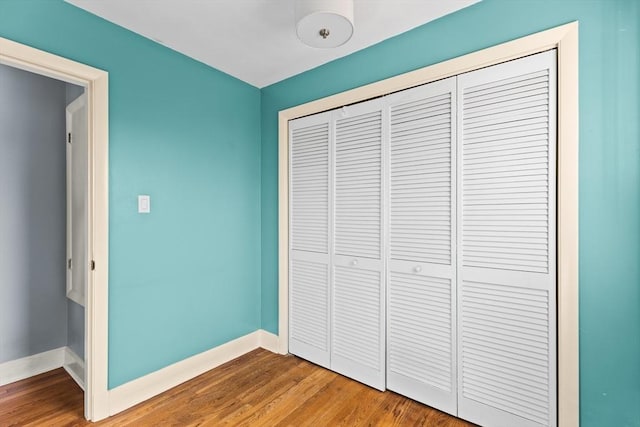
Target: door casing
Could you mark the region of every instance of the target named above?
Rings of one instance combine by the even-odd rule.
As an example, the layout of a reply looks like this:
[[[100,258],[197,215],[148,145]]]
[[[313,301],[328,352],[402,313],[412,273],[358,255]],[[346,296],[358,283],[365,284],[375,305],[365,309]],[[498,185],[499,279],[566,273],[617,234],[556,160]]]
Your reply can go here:
[[[108,283],[108,72],[0,37],[0,63],[6,65],[67,82],[84,87],[87,98],[89,135],[88,144],[89,153],[88,166],[89,176],[88,199],[88,258],[95,263],[95,269],[89,272],[89,278],[86,291],[85,322],[85,417],[90,420],[97,421],[108,416]]]

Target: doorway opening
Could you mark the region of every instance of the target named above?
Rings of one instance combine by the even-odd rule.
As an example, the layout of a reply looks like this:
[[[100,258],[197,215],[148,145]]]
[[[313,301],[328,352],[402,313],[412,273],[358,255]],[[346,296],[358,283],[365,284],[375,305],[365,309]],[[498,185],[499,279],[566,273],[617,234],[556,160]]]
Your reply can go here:
[[[0,64],[57,80],[71,87],[84,88],[86,124],[86,151],[82,164],[86,171],[86,197],[85,201],[86,227],[86,278],[84,287],[85,317],[82,335],[84,339],[84,377],[73,378],[84,384],[85,398],[85,418],[95,421],[108,417],[107,363],[108,345],[107,336],[108,314],[108,74],[104,71],[5,39],[0,38]],[[26,272],[34,271],[39,260],[26,256],[23,268]],[[64,269],[69,267],[65,248],[62,252],[65,256],[61,260]],[[62,112],[62,129],[66,128],[64,106],[68,105],[65,100]],[[41,192],[32,197],[35,201],[48,195]],[[64,284],[66,280],[63,275],[62,298],[67,299]],[[65,365],[64,354],[59,366]],[[66,165],[66,154],[61,154],[64,160]],[[69,359],[68,366],[75,362]],[[45,158],[41,152],[37,157]],[[64,139],[66,130],[61,134]]]

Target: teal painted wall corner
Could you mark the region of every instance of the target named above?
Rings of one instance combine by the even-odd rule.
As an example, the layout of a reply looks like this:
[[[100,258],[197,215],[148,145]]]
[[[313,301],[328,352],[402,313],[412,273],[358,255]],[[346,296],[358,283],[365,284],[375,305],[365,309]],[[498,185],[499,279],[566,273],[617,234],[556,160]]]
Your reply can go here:
[[[581,425],[586,426],[640,426],[640,142],[640,1],[628,0],[488,0],[377,45],[266,88],[261,91],[58,0],[0,0],[0,36],[107,70],[110,74],[110,331],[109,386],[113,387],[262,327],[277,333],[277,111],[575,20],[580,21],[580,193]],[[136,194],[152,195],[152,215],[140,217],[135,211]]]
[[[277,112],[284,109],[462,55],[576,20],[580,26],[580,112],[580,207],[580,389],[582,426],[640,426],[640,124],[640,2],[633,0],[483,0],[482,2],[361,51],[262,89],[262,327],[274,333],[278,331],[277,184]]]
[[[1,0],[0,5],[0,36],[109,71],[110,193],[109,384],[111,388],[256,330],[260,326],[260,93],[258,89],[99,18],[60,0]],[[150,194],[152,210],[148,215],[137,215],[137,194]]]

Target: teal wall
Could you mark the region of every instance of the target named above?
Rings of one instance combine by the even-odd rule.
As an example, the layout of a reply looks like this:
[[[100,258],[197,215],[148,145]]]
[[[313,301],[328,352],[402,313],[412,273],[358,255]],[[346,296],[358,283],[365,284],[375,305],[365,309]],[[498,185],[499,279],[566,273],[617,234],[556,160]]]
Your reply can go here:
[[[109,386],[115,386],[262,327],[277,333],[277,111],[575,20],[580,20],[580,326],[581,417],[583,426],[640,426],[640,85],[640,3],[636,0],[489,0],[349,56],[263,89],[259,90],[58,0],[0,0],[0,35],[110,72],[110,261]],[[136,214],[136,194],[152,195],[152,214]]]
[[[583,426],[640,426],[640,85],[640,2],[636,0],[486,0],[476,5],[354,54],[263,89],[262,98],[262,328],[277,333],[277,111],[458,56],[572,21],[580,21],[580,345],[581,421]]]
[[[58,0],[0,0],[0,36],[109,71],[110,190],[109,387],[113,387],[258,329],[260,324],[260,93],[258,89]],[[137,194],[151,194],[152,213],[148,215],[137,214]]]

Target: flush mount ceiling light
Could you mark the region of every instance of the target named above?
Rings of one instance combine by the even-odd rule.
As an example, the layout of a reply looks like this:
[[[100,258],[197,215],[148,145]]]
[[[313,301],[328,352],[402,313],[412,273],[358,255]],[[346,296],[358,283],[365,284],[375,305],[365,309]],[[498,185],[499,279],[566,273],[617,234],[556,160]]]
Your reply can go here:
[[[353,16],[353,0],[295,0],[295,7],[296,29],[298,38],[304,43],[312,47],[323,48],[332,48],[340,46],[346,43],[352,36],[354,31]]]

